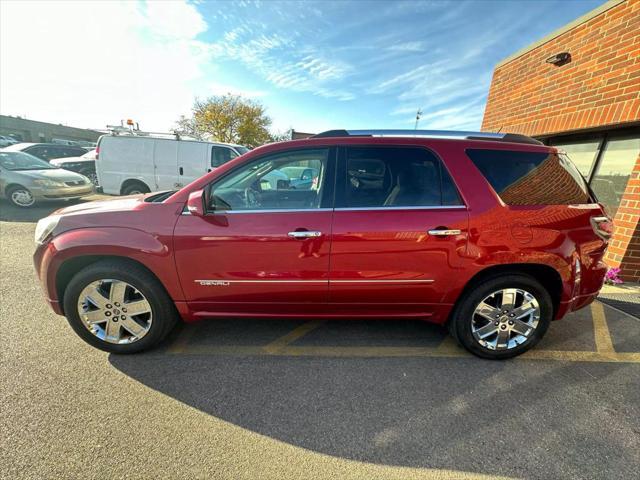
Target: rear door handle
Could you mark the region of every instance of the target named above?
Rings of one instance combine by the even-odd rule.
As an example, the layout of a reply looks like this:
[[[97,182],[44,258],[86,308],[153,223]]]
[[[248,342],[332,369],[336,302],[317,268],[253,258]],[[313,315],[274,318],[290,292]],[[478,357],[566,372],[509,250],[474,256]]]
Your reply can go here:
[[[321,236],[323,232],[317,231],[293,231],[288,233],[288,236],[295,239],[299,239],[316,238]]]
[[[457,229],[435,229],[427,231],[429,232],[427,233],[432,236],[448,236],[459,235],[461,234],[461,230]]]

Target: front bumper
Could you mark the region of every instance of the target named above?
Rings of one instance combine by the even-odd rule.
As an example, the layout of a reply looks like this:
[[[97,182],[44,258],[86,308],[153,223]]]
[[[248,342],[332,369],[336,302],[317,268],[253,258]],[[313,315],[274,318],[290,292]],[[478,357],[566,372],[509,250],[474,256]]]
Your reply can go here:
[[[70,186],[50,188],[30,188],[31,192],[35,199],[39,201],[46,200],[57,200],[77,198],[85,196],[91,195],[95,192],[93,184],[85,184],[78,186]]]

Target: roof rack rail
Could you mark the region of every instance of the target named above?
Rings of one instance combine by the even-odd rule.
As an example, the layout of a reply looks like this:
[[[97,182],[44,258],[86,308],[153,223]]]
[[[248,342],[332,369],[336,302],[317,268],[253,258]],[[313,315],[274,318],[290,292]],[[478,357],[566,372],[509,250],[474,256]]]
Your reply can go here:
[[[520,134],[483,132],[465,131],[429,130],[392,130],[330,130],[314,135],[312,138],[347,137],[351,136],[410,137],[439,138],[463,139],[476,140],[490,140],[517,143],[544,145],[540,141],[528,136]]]

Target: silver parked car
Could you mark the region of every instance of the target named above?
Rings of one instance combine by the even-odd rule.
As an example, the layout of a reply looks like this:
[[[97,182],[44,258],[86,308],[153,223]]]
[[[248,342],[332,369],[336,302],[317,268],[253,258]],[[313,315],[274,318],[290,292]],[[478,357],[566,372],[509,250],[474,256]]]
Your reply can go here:
[[[82,175],[53,166],[45,161],[23,152],[0,150],[0,195],[4,195],[13,205],[20,207],[31,207],[36,201],[45,200],[75,199],[92,194],[94,190],[93,186],[89,179]]]

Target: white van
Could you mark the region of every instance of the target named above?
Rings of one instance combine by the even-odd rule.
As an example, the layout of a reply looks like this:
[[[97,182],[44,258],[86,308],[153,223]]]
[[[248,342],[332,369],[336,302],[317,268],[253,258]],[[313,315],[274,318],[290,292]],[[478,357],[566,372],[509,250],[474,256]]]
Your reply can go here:
[[[211,170],[248,151],[246,147],[238,145],[138,135],[120,135],[108,134],[100,137],[97,148],[96,169],[98,180],[104,193],[118,195],[126,195],[181,188]]]

